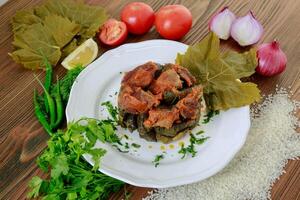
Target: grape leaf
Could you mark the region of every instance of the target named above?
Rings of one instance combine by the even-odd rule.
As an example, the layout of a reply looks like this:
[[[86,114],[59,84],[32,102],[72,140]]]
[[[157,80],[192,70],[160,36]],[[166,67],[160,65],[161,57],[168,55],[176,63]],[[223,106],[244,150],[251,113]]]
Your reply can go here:
[[[251,50],[248,52],[241,54],[230,51],[222,54],[220,51],[220,42],[217,36],[212,32],[200,42],[188,48],[185,54],[178,54],[175,62],[187,68],[196,78],[199,84],[204,85],[204,97],[209,110],[225,110],[230,108],[248,105],[260,99],[259,89],[257,87],[254,83],[243,83],[236,79],[253,74],[257,63],[255,50]]]
[[[27,29],[29,25],[35,24],[37,23],[41,23],[42,21],[42,19],[35,15],[34,16],[34,11],[33,9],[29,9],[27,10],[23,10],[16,12],[15,16],[12,19],[12,24],[14,33],[15,32],[19,31],[23,31]]]
[[[79,31],[80,30],[80,26],[77,24],[71,21],[67,18],[62,17],[57,15],[51,14],[45,18],[44,23],[47,30],[53,37],[57,45],[61,48],[68,44]]]
[[[61,56],[61,52],[59,46],[57,46],[55,41],[51,34],[47,30],[47,28],[40,23],[30,25],[30,28],[24,31],[15,32],[13,45],[15,46],[16,50],[9,54],[15,61],[15,62],[23,64],[25,68],[33,69],[42,68],[43,58],[42,54],[44,54],[52,65],[56,65],[59,60]]]
[[[79,26],[66,18],[56,15],[48,15],[42,23],[38,23],[30,25],[27,28],[23,27],[21,32],[20,30],[15,32],[13,45],[15,46],[16,50],[10,54],[13,59],[18,63],[22,63],[26,68],[34,69],[41,68],[43,63],[43,56],[44,54],[52,65],[56,65],[59,60],[61,56],[61,52],[60,48],[66,45],[77,34],[79,30]]]
[[[252,48],[248,51],[244,53],[239,53],[235,51],[232,51],[230,50],[222,54],[222,60],[224,61],[235,71],[236,75],[235,77],[238,79],[245,77],[247,77],[255,73],[255,69],[257,65],[256,52],[256,50]]]
[[[85,4],[83,1],[63,0],[48,0],[45,4],[41,6],[36,8],[36,14],[41,17],[44,18],[51,13],[54,13],[66,17],[80,25],[81,27],[79,35],[86,39],[93,37],[98,30],[101,24],[103,24],[106,19],[106,12],[102,7],[98,7]]]
[[[106,12],[102,7],[87,5],[82,1],[64,0],[50,0],[42,5],[28,10],[17,11],[15,15],[12,19],[12,24],[14,36],[13,44],[15,48],[13,53],[8,54],[18,63],[23,64],[25,68],[34,69],[43,68],[42,64],[43,59],[41,54],[44,54],[52,65],[56,65],[60,59],[65,57],[87,39],[93,37],[107,18]]]

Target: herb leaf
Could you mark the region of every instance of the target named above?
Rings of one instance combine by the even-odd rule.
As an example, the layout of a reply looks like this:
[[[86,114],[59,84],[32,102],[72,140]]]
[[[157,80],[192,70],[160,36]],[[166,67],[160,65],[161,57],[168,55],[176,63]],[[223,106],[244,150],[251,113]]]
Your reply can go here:
[[[204,85],[204,96],[208,110],[225,110],[234,107],[239,107],[248,105],[260,99],[259,91],[256,84],[247,82],[243,83],[236,79],[246,76],[251,75],[256,67],[257,59],[253,49],[243,54],[240,54],[229,52],[222,54],[220,51],[220,42],[217,36],[212,32],[207,36],[201,42],[189,47],[185,54],[178,54],[175,62],[187,68],[194,75],[200,84]]]
[[[204,143],[208,138],[209,140],[209,137],[196,138],[193,134],[190,134],[190,143],[186,148],[183,144],[178,152],[179,154],[183,154],[181,158],[182,159],[183,159],[188,155],[190,154],[192,157],[195,157],[197,153],[197,151],[195,149],[195,144],[200,145]]]
[[[155,166],[156,167],[159,165],[161,160],[164,159],[164,155],[162,154],[158,155],[156,155],[154,160],[152,162]]]
[[[98,138],[99,134],[103,134],[104,142],[111,142],[113,137],[114,131],[105,132],[108,121],[98,121],[94,119],[84,118],[76,122],[68,124],[67,131],[59,131],[51,136],[50,140],[48,142],[48,146],[38,159],[38,166],[45,170],[50,169],[51,174],[50,179],[43,180],[38,177],[34,177],[29,184],[31,190],[28,194],[29,198],[41,196],[44,199],[106,199],[110,193],[120,189],[125,184],[120,181],[105,175],[98,171],[100,160],[107,151],[103,149],[96,149],[89,140],[84,137],[83,133],[91,127],[93,131],[90,131],[90,138]],[[81,157],[87,153],[91,154],[95,164],[93,168]],[[99,132],[94,130],[96,129],[100,130]]]
[[[141,146],[142,145],[135,143],[130,144],[135,148],[140,148]]]
[[[107,101],[105,103],[104,101],[101,105],[106,107],[109,113],[113,119],[113,120],[117,122],[118,120],[118,109],[115,105],[114,107],[111,102]]]

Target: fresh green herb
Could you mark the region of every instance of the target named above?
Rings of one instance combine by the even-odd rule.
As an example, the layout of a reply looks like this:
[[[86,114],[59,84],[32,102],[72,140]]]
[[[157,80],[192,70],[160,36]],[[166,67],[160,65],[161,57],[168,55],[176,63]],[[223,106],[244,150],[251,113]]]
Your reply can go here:
[[[203,129],[202,131],[201,129],[200,131],[196,133],[196,135],[200,135],[204,133]]]
[[[117,145],[113,144],[112,146],[116,148],[119,152],[124,153],[129,153],[129,151],[127,150],[123,150]]]
[[[193,144],[201,145],[202,144],[208,139],[210,138],[208,137],[197,138],[192,134],[190,134],[191,138],[190,136],[190,143]]]
[[[125,139],[127,139],[128,141],[129,137],[125,134],[124,135]]]
[[[134,143],[130,144],[135,148],[140,148],[141,146],[141,145]]]
[[[66,104],[67,106],[68,98],[69,100],[69,96],[71,89],[71,88],[77,77],[84,68],[80,65],[78,65],[78,66],[68,71],[66,75],[60,80],[60,89],[62,100],[65,106]],[[54,97],[57,90],[58,85],[57,83],[53,85],[52,85],[51,89],[51,93]]]
[[[98,140],[111,143],[116,140],[111,139],[117,137],[112,128],[114,126],[106,121],[105,122],[87,118],[84,118],[76,122],[68,124],[66,131],[59,131],[51,136],[46,149],[38,159],[37,162],[39,167],[46,172],[50,169],[50,178],[45,180],[38,177],[35,177],[30,181],[29,186],[31,190],[28,194],[28,198],[34,198],[40,196],[44,199],[106,199],[110,193],[119,190],[124,184],[120,181],[105,175],[98,171],[101,157],[105,154],[106,150],[99,148],[94,148],[97,138]],[[90,154],[94,162],[94,167],[92,167],[82,158],[83,154]],[[86,137],[82,134],[85,133]]]
[[[260,100],[260,92],[256,84],[248,82],[243,83],[236,79],[247,77],[254,73],[257,66],[256,50],[252,49],[250,51],[243,53],[237,53],[233,51],[228,51],[224,53],[221,53],[220,48],[220,40],[215,34],[211,32],[201,42],[189,47],[185,53],[186,54],[178,54],[175,62],[187,68],[195,76],[199,84],[204,85],[204,97],[208,110],[225,110],[230,108],[248,105],[256,101]]]
[[[87,39],[95,36],[96,33],[107,18],[106,12],[102,7],[87,5],[82,1],[68,0],[48,0],[43,4],[32,9],[17,11],[12,20],[12,24],[14,36],[14,40],[13,44],[16,49],[9,55],[18,63],[23,64],[25,68],[34,69],[43,68],[43,58],[40,54],[40,51],[46,55],[51,65],[55,66],[61,59],[70,53]]]
[[[104,101],[101,105],[106,107],[109,113],[113,119],[114,120],[117,122],[118,120],[118,109],[115,105],[114,107],[111,102],[107,101],[105,103]]]
[[[197,152],[196,151],[194,147],[194,144],[190,143],[186,148],[184,145],[182,145],[180,150],[178,152],[179,154],[183,154],[181,158],[182,159],[183,159],[189,154],[191,154],[193,158],[195,156]]]
[[[162,154],[158,155],[156,155],[154,160],[152,162],[155,166],[156,167],[159,165],[161,160],[164,159],[164,155]]]
[[[206,118],[204,118],[202,123],[205,124],[207,124],[212,118],[220,113],[217,109],[216,111],[211,110],[209,111],[208,112],[204,117]]]
[[[193,134],[190,134],[190,143],[186,148],[183,144],[178,152],[179,154],[183,154],[181,158],[182,159],[186,157],[186,156],[190,154],[193,157],[195,157],[197,153],[197,151],[195,149],[195,144],[200,145],[204,143],[209,137],[200,138],[196,138]]]
[[[131,148],[129,146],[129,143],[127,141],[125,144],[125,148],[127,149]]]

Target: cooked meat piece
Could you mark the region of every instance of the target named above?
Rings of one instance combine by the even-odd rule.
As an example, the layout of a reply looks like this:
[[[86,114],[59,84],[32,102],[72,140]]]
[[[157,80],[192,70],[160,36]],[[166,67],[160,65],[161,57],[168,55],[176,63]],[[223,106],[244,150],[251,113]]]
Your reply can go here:
[[[179,112],[175,107],[171,109],[159,108],[155,108],[149,111],[149,115],[148,119],[144,121],[145,128],[146,127],[163,127],[168,129],[171,128],[174,122],[175,121],[179,119]]]
[[[143,113],[147,111],[154,106],[156,106],[160,103],[161,95],[153,95],[150,91],[146,92],[139,87],[133,88],[129,86],[125,85],[123,86],[122,87],[120,95],[119,93],[118,104],[120,108],[120,109],[124,110],[129,113],[136,114]]]
[[[186,94],[188,95],[177,102],[176,107],[179,111],[182,117],[186,118],[187,119],[194,119],[196,118],[199,111],[200,103],[200,99],[202,95],[203,89],[201,86],[196,86],[198,87],[193,87],[190,93]]]
[[[139,66],[133,70],[127,73],[126,74],[123,79],[122,81],[122,85],[128,85],[136,87],[142,87],[142,88],[146,87],[151,83],[154,78],[155,73],[159,68],[156,63],[150,62],[148,62],[144,64]]]
[[[140,101],[140,100],[133,96],[133,92],[134,93],[129,86],[123,86],[127,89],[122,89],[119,95],[118,100],[118,105],[120,109],[132,114],[136,114],[144,112],[147,110],[147,103],[145,102]]]
[[[161,73],[159,77],[151,83],[150,88],[150,89],[153,94],[157,94],[162,93],[169,90],[176,89],[181,89],[182,87],[182,83],[179,76],[174,69],[169,69]]]
[[[185,68],[178,65],[173,65],[173,69],[175,69],[175,70],[184,81],[186,82],[189,87],[195,84],[196,82],[196,80],[194,76]]]

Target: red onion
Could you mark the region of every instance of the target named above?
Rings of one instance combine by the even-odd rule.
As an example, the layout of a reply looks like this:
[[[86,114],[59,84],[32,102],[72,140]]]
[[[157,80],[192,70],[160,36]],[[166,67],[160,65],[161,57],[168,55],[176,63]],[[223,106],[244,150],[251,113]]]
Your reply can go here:
[[[231,25],[236,18],[234,14],[227,8],[229,7],[224,7],[221,11],[214,15],[210,20],[209,25],[209,29],[212,31],[221,39],[227,40],[230,36]]]
[[[231,34],[232,38],[236,41],[242,46],[246,46],[254,44],[258,42],[261,37],[263,33],[263,28],[261,24],[259,22],[254,16],[252,12],[250,11],[247,15],[236,19],[233,23],[231,27]]]
[[[285,54],[280,48],[278,42],[274,41],[272,43],[268,43],[262,44],[258,47],[257,55],[258,59],[258,65],[256,69],[257,73],[258,73],[265,76],[271,76],[276,75],[284,71],[286,67],[287,59],[286,55]]]

